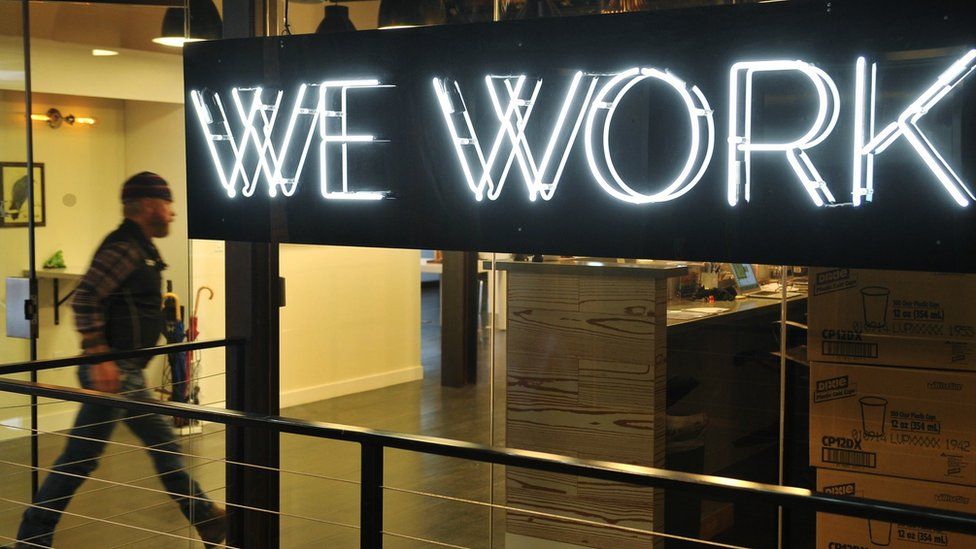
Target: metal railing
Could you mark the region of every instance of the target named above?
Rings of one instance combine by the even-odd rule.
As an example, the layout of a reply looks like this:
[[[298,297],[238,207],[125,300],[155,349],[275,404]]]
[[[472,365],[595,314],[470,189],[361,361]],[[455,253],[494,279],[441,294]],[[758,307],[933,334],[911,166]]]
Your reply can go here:
[[[925,507],[850,497],[840,497],[804,489],[739,480],[730,478],[609,462],[579,459],[553,454],[499,447],[436,437],[401,433],[279,416],[269,416],[198,405],[127,397],[120,395],[18,380],[0,378],[0,391],[113,407],[137,412],[162,414],[252,429],[358,443],[361,447],[360,541],[362,547],[381,548],[383,543],[383,500],[384,452],[387,448],[480,462],[631,484],[636,486],[694,492],[712,499],[755,503],[877,520],[976,535],[976,515]],[[243,340],[227,339],[168,345],[138,350],[4,365],[0,365],[0,376],[102,361],[142,357],[212,348],[244,346]]]

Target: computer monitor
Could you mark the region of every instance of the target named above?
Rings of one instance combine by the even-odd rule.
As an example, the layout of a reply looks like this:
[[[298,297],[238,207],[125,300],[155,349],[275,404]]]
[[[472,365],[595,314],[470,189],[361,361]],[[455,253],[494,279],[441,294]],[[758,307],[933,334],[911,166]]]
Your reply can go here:
[[[740,264],[732,263],[730,266],[740,293],[742,293],[758,289],[759,285],[753,268],[751,264]]]

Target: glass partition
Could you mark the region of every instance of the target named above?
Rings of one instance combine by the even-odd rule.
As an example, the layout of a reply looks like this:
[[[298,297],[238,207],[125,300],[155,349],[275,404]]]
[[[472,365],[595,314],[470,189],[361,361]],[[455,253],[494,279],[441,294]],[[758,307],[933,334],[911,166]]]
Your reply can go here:
[[[25,301],[29,299],[29,282],[25,271],[29,264],[30,245],[26,223],[32,209],[27,197],[26,171],[27,149],[25,79],[24,27],[21,1],[0,0],[0,173],[0,276],[3,280],[0,286],[0,364],[30,361],[30,324],[25,318]],[[0,396],[0,479],[0,543],[6,543],[14,539],[15,525],[24,509],[17,503],[29,500],[32,490],[30,472],[21,468],[31,463],[30,430],[31,426],[30,397],[3,392]],[[29,374],[14,374],[13,379],[29,380]]]
[[[923,489],[931,506],[976,511],[971,503],[948,506],[939,497],[964,503],[968,487],[966,437],[945,439],[956,449],[935,460],[948,474],[936,479],[908,470],[869,465],[910,438],[884,431],[939,430],[934,424],[915,420],[931,404],[905,401],[896,410],[893,398],[933,370],[967,368],[963,340],[951,344],[958,354],[942,363],[871,356],[873,346],[900,339],[925,346],[903,330],[937,333],[940,329],[901,323],[907,317],[933,321],[945,314],[942,297],[926,297],[936,275],[718,261],[708,257],[631,259],[485,252],[466,275],[471,292],[446,291],[444,251],[283,245],[280,269],[287,282],[287,306],[282,310],[281,401],[284,415],[492,444],[497,446],[850,495],[908,502],[904,494]],[[941,543],[953,536],[923,529],[712,499],[684,491],[643,489],[565,476],[388,450],[386,470],[385,542],[392,546],[512,547],[797,547],[878,546],[924,539]],[[282,436],[282,544],[354,543],[359,451],[352,445]],[[496,1],[491,16],[507,20],[709,6],[724,2],[570,2]],[[478,320],[464,328],[476,343],[475,376],[461,388],[442,383],[444,369],[460,367],[449,348],[456,318],[443,315],[460,307]],[[296,34],[312,32],[335,12],[295,3],[289,7],[289,30]],[[449,2],[440,24],[486,20],[485,2]],[[348,17],[359,31],[382,26],[381,2],[350,3]],[[794,103],[798,93],[792,86],[785,94],[764,99],[768,117]],[[942,279],[965,302],[972,281],[968,275]],[[634,102],[657,123],[670,120],[644,94]],[[953,114],[936,123],[943,139],[962,124],[957,103]],[[640,157],[642,169],[653,170],[650,156],[625,143],[622,154]],[[851,452],[843,445],[880,445],[868,453]],[[965,389],[946,406],[968,407]],[[890,285],[904,276],[908,281],[898,298]],[[843,425],[845,435],[825,434],[826,425]],[[898,459],[923,460],[921,451],[910,450]],[[855,375],[864,375],[860,391],[848,385]],[[837,398],[836,408],[821,412],[820,403]],[[894,387],[873,384],[908,375]],[[879,343],[859,343],[866,332],[879,338]],[[668,151],[668,137],[655,144]],[[305,502],[317,498],[311,515]]]
[[[976,514],[974,443],[973,275],[729,262],[708,256],[639,258],[280,244],[277,257],[284,285],[279,338],[280,415],[619,464],[725,477],[732,483],[756,482]],[[187,239],[182,62],[176,50],[152,43],[170,18],[164,6],[34,4],[32,10],[34,158],[38,165],[40,226],[36,241],[40,322],[39,359],[79,353],[70,300],[103,237],[121,221],[120,184],[135,171],[156,171],[171,183],[176,214],[170,237],[156,242],[164,259],[168,342],[224,337],[228,295],[237,273],[225,271],[226,242]],[[654,489],[389,449],[384,453],[384,543],[393,548],[425,546],[562,549],[586,547],[969,547],[972,536],[881,521],[793,511],[673,490]],[[179,449],[118,428],[93,437],[70,431],[78,405],[42,399],[37,407],[42,481],[68,442],[91,438],[107,441],[100,465],[72,501],[59,525],[56,541],[63,546],[195,546],[213,507],[174,506],[165,495],[199,485],[191,500],[226,500],[227,453],[224,427],[162,419],[178,433]],[[280,547],[355,547],[359,540],[362,453],[358,444],[281,434],[276,510]],[[272,27],[300,35],[341,23],[362,30],[410,24],[448,24],[700,7],[725,1],[459,1],[414,3],[420,10],[395,11],[392,2],[279,3]],[[0,226],[4,278],[24,276],[30,243],[12,215],[18,163],[27,155],[20,2],[0,0],[0,93],[3,170],[4,221]],[[30,496],[29,399],[3,393],[0,397],[0,477],[0,537],[12,540]],[[214,406],[225,406],[225,351],[217,349],[156,360],[141,372],[150,397]],[[617,121],[639,137],[617,148],[628,179],[664,173],[648,150],[672,151],[675,137],[649,131],[678,117],[644,90],[629,96]],[[959,144],[973,132],[970,108],[954,94],[924,124],[965,178],[972,179],[973,163]],[[794,82],[757,100],[757,119],[777,119],[805,93]],[[143,453],[163,445],[178,464],[183,488],[164,483]],[[929,72],[945,50],[892,52],[890,57]],[[0,346],[0,363],[30,359],[28,340],[5,337]],[[79,386],[74,367],[41,372],[44,383]],[[890,151],[907,156],[895,166],[925,169],[894,133]],[[586,170],[580,142],[566,172]],[[471,100],[479,124],[491,118]],[[851,261],[871,265],[871,249]],[[755,241],[755,257],[766,257],[763,241]],[[3,293],[6,311],[20,304]],[[623,185],[615,196],[641,194]],[[715,249],[728,239],[716,228]],[[526,107],[510,89],[513,108]]]
[[[72,305],[77,289],[103,239],[123,222],[122,183],[143,170],[156,173],[168,182],[175,217],[167,235],[151,235],[165,266],[160,274],[164,323],[162,342],[180,342],[217,328],[195,321],[197,292],[190,275],[190,243],[187,239],[181,50],[157,41],[174,32],[169,20],[184,13],[187,5],[178,1],[146,4],[30,2],[31,109],[37,228],[33,249],[36,255],[38,310],[37,359],[61,358],[82,353]],[[41,483],[56,477],[58,487],[70,482],[71,475],[93,475],[75,494],[57,529],[57,546],[102,546],[106,538],[117,544],[189,543],[197,533],[165,493],[186,491],[169,480],[176,477],[199,483],[208,498],[223,500],[223,453],[222,431],[168,418],[87,413],[76,403],[40,399],[36,407],[37,425],[31,426],[28,399],[4,394],[7,412],[0,435],[13,449],[4,452],[10,480],[2,485],[17,495],[7,498],[1,536],[12,539],[32,498],[29,443],[32,426],[38,434],[37,471]],[[137,396],[218,405],[223,401],[223,361],[208,360],[205,373],[201,354],[180,354],[154,360],[143,368],[120,367],[121,391]],[[23,162],[28,145],[25,135],[23,28],[20,24],[21,2],[3,1],[0,22],[3,150],[3,181],[15,184],[12,162]],[[28,266],[27,230],[5,220],[0,232],[4,276],[23,276]],[[41,371],[37,378],[44,383],[78,388],[80,369],[68,367]],[[3,337],[1,363],[29,360],[27,341]],[[202,505],[185,507],[191,521],[198,524],[205,518]],[[68,467],[62,476],[52,472],[58,457]],[[104,449],[93,454],[84,448],[104,439]],[[4,211],[12,211],[9,192],[4,195]],[[51,543],[42,536],[35,536],[26,543]],[[218,17],[220,3],[205,2]],[[171,39],[185,36],[182,22]]]

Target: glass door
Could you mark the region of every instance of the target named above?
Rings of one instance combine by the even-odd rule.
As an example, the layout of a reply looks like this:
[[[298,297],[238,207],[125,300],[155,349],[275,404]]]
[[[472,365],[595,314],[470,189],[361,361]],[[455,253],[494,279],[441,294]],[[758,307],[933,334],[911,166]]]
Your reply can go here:
[[[82,352],[71,301],[102,240],[127,217],[120,197],[123,182],[134,174],[150,170],[169,182],[176,216],[167,236],[154,242],[167,266],[162,273],[162,292],[172,295],[173,327],[158,343],[185,341],[195,290],[190,281],[190,243],[186,236],[182,64],[180,47],[187,31],[198,31],[196,16],[219,26],[219,1],[192,2],[205,7],[184,24],[188,4],[185,0],[83,4],[64,2],[30,2],[27,20],[24,1],[0,0],[0,195],[3,215],[0,221],[0,292],[0,364],[76,356]],[[92,437],[106,439],[104,451],[94,460],[99,469],[78,489],[58,525],[54,543],[58,546],[98,546],[108,537],[115,543],[190,544],[198,533],[162,491],[172,489],[172,483],[160,483],[157,453],[149,461],[144,447],[153,445],[140,433],[121,425]],[[12,541],[39,480],[42,484],[70,441],[82,440],[71,429],[78,420],[78,403],[24,397],[0,392],[0,546]],[[222,454],[223,436],[207,437],[200,425],[174,425],[174,418],[162,418],[175,433],[181,467],[213,499],[222,501],[223,467],[218,461],[194,459],[204,452]],[[176,383],[176,372],[189,373],[189,367],[173,368],[167,357],[156,358],[140,373],[145,379],[146,396],[174,401],[174,388],[190,393],[199,383],[199,370],[193,370],[192,382]],[[23,314],[26,283],[11,278],[28,278],[31,261],[35,267],[35,340],[25,339],[8,320]],[[38,382],[78,388],[77,366],[39,371]],[[223,360],[208,361],[221,370],[212,376],[222,388],[192,394],[204,405],[222,401]],[[28,151],[33,151],[33,193],[25,176]],[[215,38],[212,23],[202,38]],[[28,236],[32,208],[35,230]],[[25,52],[25,35],[29,36],[29,52]]]
[[[26,168],[28,145],[25,57],[23,1],[1,0],[0,5],[0,280],[0,364],[23,362],[31,359],[31,326],[25,314],[25,302],[29,297],[30,240],[28,222],[40,199],[37,192],[30,193]],[[15,503],[29,500],[32,492],[30,471],[17,465],[31,463],[31,398],[2,392],[0,401],[0,479],[0,544],[10,541],[23,508]],[[17,374],[10,377],[28,380],[29,374]],[[29,194],[35,195],[32,205]]]

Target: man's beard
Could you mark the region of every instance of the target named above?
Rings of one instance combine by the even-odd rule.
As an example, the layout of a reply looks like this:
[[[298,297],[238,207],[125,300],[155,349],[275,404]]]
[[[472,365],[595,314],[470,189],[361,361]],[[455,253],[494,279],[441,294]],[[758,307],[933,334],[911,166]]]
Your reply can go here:
[[[151,226],[154,238],[162,238],[167,236],[169,232],[169,223],[162,219],[157,218],[152,220]]]

